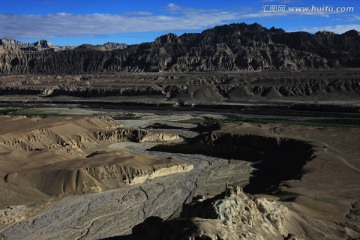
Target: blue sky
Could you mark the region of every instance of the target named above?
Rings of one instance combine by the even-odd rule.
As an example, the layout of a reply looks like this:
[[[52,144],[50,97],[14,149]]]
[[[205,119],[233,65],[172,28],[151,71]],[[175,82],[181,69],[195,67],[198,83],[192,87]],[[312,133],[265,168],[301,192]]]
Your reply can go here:
[[[108,42],[122,42],[130,44],[152,41],[158,36],[170,32],[180,35],[186,32],[198,32],[211,27],[231,23],[252,23],[256,22],[268,28],[273,26],[290,31],[306,31],[313,32],[324,30],[340,33],[353,29],[360,31],[360,0],[349,0],[345,1],[333,0],[258,0],[254,1],[234,0],[139,0],[0,0],[0,38],[6,37],[28,42],[32,42],[42,39],[46,39],[58,45],[79,45],[84,43],[101,44]],[[347,10],[343,9],[336,9],[340,7],[351,7]]]

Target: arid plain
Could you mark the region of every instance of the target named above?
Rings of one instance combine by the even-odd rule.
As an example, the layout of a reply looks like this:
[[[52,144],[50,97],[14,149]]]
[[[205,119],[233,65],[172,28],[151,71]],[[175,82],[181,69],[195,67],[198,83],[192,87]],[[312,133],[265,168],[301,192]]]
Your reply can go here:
[[[0,186],[4,194],[1,200],[1,233],[3,238],[47,239],[60,238],[96,239],[124,235],[129,238],[140,239],[150,235],[148,231],[155,231],[154,239],[160,239],[163,233],[170,237],[213,236],[220,235],[227,239],[262,239],[287,237],[305,239],[329,238],[334,239],[359,237],[359,191],[358,182],[360,171],[359,154],[359,127],[335,127],[272,123],[252,123],[248,121],[235,121],[223,114],[176,112],[159,114],[139,111],[130,113],[119,110],[109,110],[54,108],[42,109],[32,108],[33,112],[41,111],[40,117],[8,116],[1,117],[1,171],[3,181]],[[50,115],[55,110],[59,115],[62,111],[66,116],[42,116],[46,112]],[[164,219],[151,224],[155,216]],[[116,116],[122,120],[114,120],[109,116]],[[258,162],[268,162],[265,167]],[[185,231],[189,227],[193,231]]]
[[[273,27],[268,29],[256,23],[252,24],[239,23],[214,27],[200,33],[168,34],[158,37],[152,42],[131,45],[111,43],[95,46],[86,44],[75,47],[61,47],[44,40],[33,43],[25,43],[6,38],[0,40],[0,239],[150,239],[154,240],[189,239],[193,240],[206,239],[277,239],[284,240],[307,239],[360,239],[360,33],[354,29],[340,34],[324,31],[315,33],[289,32]]]

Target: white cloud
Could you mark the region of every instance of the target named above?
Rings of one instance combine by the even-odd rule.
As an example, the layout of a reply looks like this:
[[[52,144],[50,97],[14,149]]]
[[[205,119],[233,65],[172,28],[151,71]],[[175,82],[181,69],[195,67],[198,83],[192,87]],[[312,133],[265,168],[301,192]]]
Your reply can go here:
[[[239,14],[234,12],[213,10],[207,10],[183,8],[174,4],[168,4],[169,12],[177,11],[177,14],[157,15],[151,15],[151,13],[144,12],[115,14],[95,14],[79,15],[63,13],[42,15],[24,15],[0,14],[0,33],[4,36],[10,36],[16,38],[45,38],[61,36],[87,36],[92,35],[137,32],[166,31],[189,30],[195,30],[221,24],[225,24],[226,21],[234,21],[240,18]]]
[[[124,15],[128,15],[139,16],[149,16],[154,14],[152,12],[140,11],[138,12],[123,12]]]
[[[182,10],[182,7],[173,3],[169,3],[167,6],[167,10],[170,12],[176,12]]]
[[[185,30],[197,30],[227,23],[228,22],[240,22],[246,19],[259,18],[266,18],[278,16],[303,15],[310,15],[329,16],[321,13],[297,12],[269,13],[261,12],[259,8],[257,12],[251,12],[250,8],[245,11],[242,9],[229,11],[213,9],[198,9],[182,7],[173,3],[167,4],[167,13],[163,15],[158,15],[148,12],[127,12],[119,14],[102,14],[96,13],[92,14],[80,15],[64,13],[41,15],[26,15],[0,14],[0,37],[27,38],[44,38],[59,37],[104,35],[109,34],[139,32],[167,32]]]
[[[356,15],[352,16],[353,17],[349,20],[354,21],[360,21],[360,15]]]

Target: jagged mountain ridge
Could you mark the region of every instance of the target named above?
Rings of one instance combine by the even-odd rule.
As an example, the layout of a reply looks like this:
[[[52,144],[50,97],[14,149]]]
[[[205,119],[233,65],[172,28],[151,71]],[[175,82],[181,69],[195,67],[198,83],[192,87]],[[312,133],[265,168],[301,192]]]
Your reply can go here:
[[[72,46],[58,46],[46,40],[40,40],[33,43],[27,43],[8,38],[3,38],[1,39],[0,40],[0,47],[3,47],[5,50],[10,51],[18,50],[27,51],[58,51],[71,50],[75,49],[76,47]],[[96,45],[84,44],[76,48],[85,49],[87,48],[96,50],[101,51],[119,49],[124,49],[129,45],[122,43],[107,42],[107,43],[100,45]]]
[[[313,34],[302,32],[286,32],[281,29],[272,28],[268,29],[256,23],[249,25],[243,23],[220,26],[206,30],[201,33],[184,34],[180,36],[169,34],[158,37],[154,42],[132,45],[110,51],[104,51],[98,47],[90,45],[83,45],[71,50],[50,52],[0,51],[0,73],[8,74],[27,73],[50,73],[63,74],[109,72],[160,72],[164,71],[175,72],[200,71],[229,71],[277,69],[284,70],[324,69],[336,67],[360,67],[360,34],[354,30],[341,34],[337,34],[329,32],[320,32]]]
[[[26,43],[18,41],[13,39],[7,38],[3,38],[1,39],[0,40],[0,47],[1,47],[6,50],[11,51],[21,50],[26,51],[57,51],[73,49],[75,47],[69,46],[57,46],[50,42],[46,40],[40,40],[33,43]]]

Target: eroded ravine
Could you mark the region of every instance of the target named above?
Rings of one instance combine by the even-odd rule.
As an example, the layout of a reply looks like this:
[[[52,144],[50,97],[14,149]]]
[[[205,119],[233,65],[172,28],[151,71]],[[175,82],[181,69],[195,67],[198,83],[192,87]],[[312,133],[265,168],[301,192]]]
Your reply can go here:
[[[290,140],[278,141],[279,140],[259,136],[223,135],[209,133],[194,138],[192,144],[178,144],[164,148],[178,148],[183,149],[182,153],[172,150],[168,152],[146,151],[151,148],[161,150],[164,146],[154,147],[160,143],[151,143],[153,137],[160,138],[156,135],[150,135],[149,142],[138,140],[134,142],[116,142],[118,138],[111,129],[109,133],[100,133],[102,140],[115,139],[114,143],[107,146],[108,151],[123,150],[140,154],[148,154],[157,159],[176,159],[194,167],[191,171],[173,174],[152,179],[139,184],[123,186],[115,190],[83,195],[68,196],[52,204],[41,213],[31,218],[9,225],[0,232],[5,239],[59,239],[99,239],[114,236],[130,234],[135,226],[152,216],[156,216],[163,219],[176,219],[182,212],[184,203],[189,204],[196,198],[210,199],[224,192],[228,185],[245,186],[255,186],[257,191],[266,191],[268,186],[261,185],[256,171],[253,172],[252,164],[259,165],[258,156],[268,158],[273,161],[276,157],[269,152],[274,152],[281,163],[293,155],[298,155],[296,151],[306,150],[304,156],[311,156],[311,149],[304,145],[298,146]],[[294,175],[301,173],[299,166],[293,171],[289,172]],[[293,151],[282,153],[283,149],[292,149]],[[256,174],[250,178],[251,172]],[[265,173],[260,172],[260,176]]]
[[[304,165],[313,158],[313,146],[303,141],[286,138],[276,138],[264,136],[235,134],[223,132],[219,132],[202,134],[181,144],[176,144],[158,145],[152,148],[152,150],[176,153],[195,154],[201,154],[229,159],[235,159],[250,162],[256,170],[252,173],[249,184],[243,189],[250,194],[266,193],[272,193],[278,190],[279,184],[283,181],[294,179],[300,179],[302,175]]]
[[[193,192],[197,185],[201,190],[201,184],[205,185],[207,175],[219,173],[221,164],[229,162],[226,160],[198,155],[194,155],[190,158],[185,154],[180,154],[153,152],[151,154],[156,157],[175,157],[180,160],[193,164],[194,168],[192,171],[154,179],[139,185],[134,185],[119,189],[100,193],[66,197],[55,203],[42,213],[32,218],[10,225],[1,231],[4,237],[31,239],[50,239],[59,238],[66,239],[83,237],[87,238],[96,239],[119,235],[130,234],[133,226],[137,225],[150,216],[157,216],[166,219],[179,209],[191,194],[199,195]],[[126,143],[128,150],[142,151],[154,144],[149,143],[145,144],[136,144]],[[244,173],[247,177],[240,178],[236,181],[243,181],[245,186],[251,167],[245,164],[244,166],[236,165],[240,169],[247,169]],[[225,189],[226,181],[215,183],[219,186],[210,186],[217,194]]]

